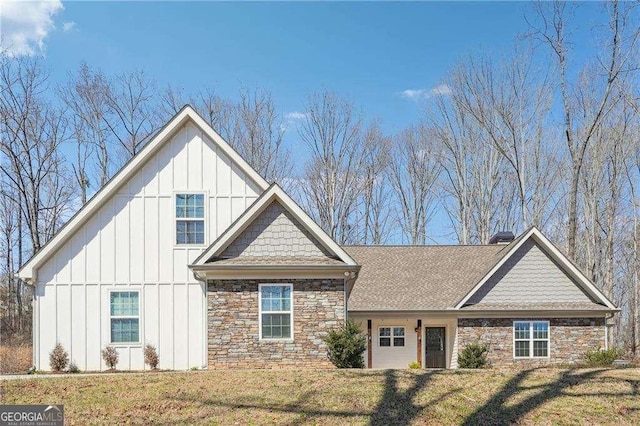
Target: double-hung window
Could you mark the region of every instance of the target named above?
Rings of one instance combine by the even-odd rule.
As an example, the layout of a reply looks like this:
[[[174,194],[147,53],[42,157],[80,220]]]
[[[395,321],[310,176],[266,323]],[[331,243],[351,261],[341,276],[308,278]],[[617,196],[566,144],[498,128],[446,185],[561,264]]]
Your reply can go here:
[[[139,291],[114,291],[110,293],[110,311],[111,343],[139,343]]]
[[[259,291],[260,339],[292,339],[293,322],[292,295],[293,286],[290,284],[260,284]]]
[[[514,340],[514,358],[545,358],[549,357],[549,321],[513,321],[514,332],[513,336]]]
[[[405,346],[405,327],[379,327],[379,347],[401,347]]]
[[[176,243],[180,245],[197,244],[201,245],[205,243],[204,239],[205,215],[204,210],[204,194],[176,194],[175,202],[176,214]]]

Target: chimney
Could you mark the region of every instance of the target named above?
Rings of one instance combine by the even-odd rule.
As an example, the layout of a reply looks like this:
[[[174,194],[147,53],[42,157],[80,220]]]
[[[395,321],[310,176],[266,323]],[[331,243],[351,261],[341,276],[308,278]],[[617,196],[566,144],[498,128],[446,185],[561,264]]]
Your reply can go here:
[[[489,243],[490,244],[508,244],[513,241],[515,237],[513,233],[509,231],[501,231],[503,232],[498,232],[490,238]]]

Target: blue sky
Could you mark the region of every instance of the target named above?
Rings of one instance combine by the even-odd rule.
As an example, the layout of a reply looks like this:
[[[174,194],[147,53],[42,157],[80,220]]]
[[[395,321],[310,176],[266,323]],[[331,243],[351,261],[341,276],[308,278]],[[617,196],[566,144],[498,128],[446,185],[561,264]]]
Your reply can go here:
[[[386,133],[394,133],[419,120],[424,102],[428,102],[428,92],[439,86],[452,66],[464,55],[481,50],[499,55],[512,47],[517,36],[529,30],[524,18],[530,7],[526,2],[315,3],[123,2],[45,2],[23,3],[10,8],[4,0],[0,15],[4,43],[8,33],[39,34],[25,52],[44,53],[53,84],[62,81],[84,61],[108,74],[143,69],[162,86],[168,84],[183,88],[187,94],[207,85],[222,97],[235,98],[242,87],[269,89],[282,116],[303,110],[307,94],[326,88],[338,92],[362,108],[365,117],[378,120]],[[591,3],[580,9],[576,18],[582,32],[590,29],[602,5]],[[296,156],[303,152],[292,126],[285,139]],[[579,37],[575,55],[582,55],[587,48]],[[414,97],[401,96],[406,90],[413,90]]]
[[[203,86],[213,87],[220,96],[236,96],[240,87],[262,87],[271,90],[282,113],[302,110],[307,93],[325,88],[337,91],[362,107],[366,116],[380,119],[385,129],[394,132],[415,121],[419,112],[418,103],[399,95],[405,90],[429,90],[439,85],[448,70],[463,54],[482,48],[490,51],[508,48],[516,35],[526,29],[523,17],[526,3],[306,3],[118,2],[64,2],[64,8],[54,16],[55,28],[46,39],[46,59],[54,81],[61,80],[84,60],[108,73],[142,68],[162,85],[170,83],[184,88],[188,92]],[[76,23],[67,31],[63,31],[64,23]]]

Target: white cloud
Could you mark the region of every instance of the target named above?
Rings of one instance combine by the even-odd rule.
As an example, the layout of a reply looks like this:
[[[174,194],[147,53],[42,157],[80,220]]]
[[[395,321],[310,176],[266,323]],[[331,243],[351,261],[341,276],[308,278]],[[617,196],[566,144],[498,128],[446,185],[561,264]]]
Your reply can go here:
[[[60,0],[23,1],[9,0],[0,0],[0,48],[6,53],[13,56],[28,55],[34,55],[44,50],[44,40],[55,27],[53,17],[65,8]]]
[[[74,21],[70,21],[68,22],[64,22],[63,25],[63,31],[66,32],[73,30],[75,27],[76,29],[76,24]]]
[[[410,99],[415,99],[425,97],[426,91],[422,89],[408,89],[401,92],[400,95],[405,98]]]
[[[284,122],[280,126],[280,131],[284,133],[291,128],[296,126],[298,121],[304,120],[307,117],[306,114],[298,111],[294,111],[284,115]]]
[[[451,87],[446,84],[441,84],[431,89],[430,94],[433,95],[449,96],[453,93]]]
[[[450,86],[445,84],[441,84],[431,89],[408,89],[400,92],[400,96],[404,98],[413,100],[422,99],[426,99],[435,96],[450,96],[452,93]]]
[[[301,112],[295,111],[293,112],[292,112],[285,114],[285,118],[288,120],[301,120],[305,118],[306,118],[306,114]]]

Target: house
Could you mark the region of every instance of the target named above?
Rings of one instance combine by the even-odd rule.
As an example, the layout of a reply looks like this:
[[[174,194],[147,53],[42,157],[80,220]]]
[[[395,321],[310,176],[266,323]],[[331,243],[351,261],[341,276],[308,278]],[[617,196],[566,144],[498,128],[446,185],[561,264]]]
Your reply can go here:
[[[329,367],[323,337],[348,317],[360,322],[368,335],[367,366],[405,369],[410,361],[418,361],[425,367],[456,368],[458,351],[472,341],[489,342],[493,365],[528,365],[578,361],[586,350],[607,346],[607,320],[618,310],[591,282],[534,227],[515,239],[503,235],[493,244],[478,246],[432,246],[428,247],[366,246],[340,247],[278,185],[270,185],[187,105],[174,117],[20,270],[19,276],[35,287],[33,306],[33,362],[37,369],[49,370],[49,353],[58,341],[69,351],[71,359],[83,370],[106,370],[100,351],[109,344],[120,353],[119,369],[144,370],[143,345],[149,342],[157,347],[161,369],[211,368]]]

